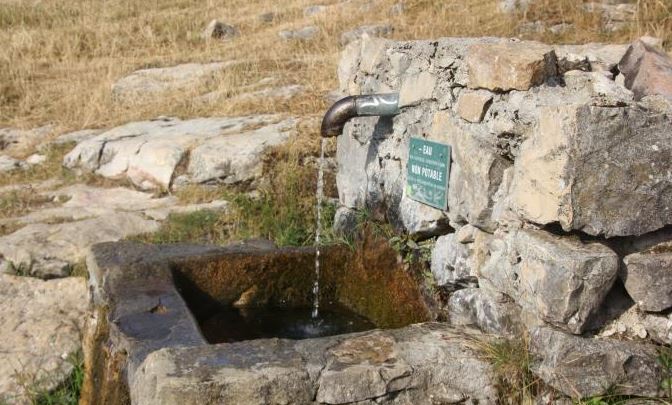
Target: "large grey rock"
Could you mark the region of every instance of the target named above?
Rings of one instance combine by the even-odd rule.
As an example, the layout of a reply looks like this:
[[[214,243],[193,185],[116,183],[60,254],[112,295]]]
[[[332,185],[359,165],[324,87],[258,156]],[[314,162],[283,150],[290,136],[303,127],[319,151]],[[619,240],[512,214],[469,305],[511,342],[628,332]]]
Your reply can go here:
[[[345,32],[341,34],[340,42],[342,46],[346,45],[361,38],[365,35],[376,37],[384,37],[389,35],[393,33],[395,29],[390,25],[379,24],[375,25],[363,25],[353,30]]]
[[[70,278],[58,280],[44,281],[32,278],[0,274],[0,324],[4,325],[0,331],[0,402],[8,404],[31,404],[34,399],[31,395],[36,391],[53,389],[65,380],[71,373],[75,359],[71,357],[81,349],[81,331],[86,315],[87,305],[87,294],[86,281],[82,278]]]
[[[294,30],[284,30],[279,32],[278,34],[282,39],[287,40],[309,40],[313,39],[318,35],[320,31],[317,26],[307,26],[300,29]]]
[[[507,233],[503,238],[493,240],[490,244],[490,257],[481,270],[481,285],[506,294],[513,298],[517,304],[546,322],[575,334],[584,332],[590,318],[599,308],[617,276],[619,261],[617,254],[600,243],[583,243],[576,238],[556,236],[545,231],[527,230]]]
[[[448,327],[436,324],[422,324],[397,330],[372,332],[300,341],[280,340],[257,340],[225,345],[164,349],[152,352],[138,369],[130,385],[132,402],[149,405],[158,404],[204,403],[215,397],[219,402],[242,404],[293,403],[312,404],[333,404],[362,403],[427,405],[439,402],[445,403],[467,401],[471,403],[495,404],[497,396],[492,367],[466,346],[468,339],[484,338],[471,334],[452,330]]]
[[[666,54],[641,40],[637,40],[631,45],[618,66],[625,79],[625,86],[633,91],[637,99],[652,95],[660,95],[672,101],[672,59]]]
[[[494,292],[479,288],[465,288],[452,293],[448,302],[448,312],[451,325],[458,326],[471,326],[476,327],[486,333],[499,335],[511,338],[518,336],[521,332],[520,308],[503,294]]]
[[[515,165],[515,172],[511,194],[517,210],[524,220],[540,224],[559,222],[566,231],[579,230],[592,235],[638,235],[658,229],[672,222],[672,210],[663,208],[671,205],[672,194],[668,192],[672,181],[666,167],[672,148],[672,135],[672,123],[668,118],[672,111],[672,106],[658,112],[650,106],[604,107],[585,105],[567,105],[563,106],[543,108],[540,113],[538,130],[523,144]]]
[[[160,225],[157,221],[145,219],[140,213],[120,212],[72,222],[50,224],[38,223],[28,225],[11,234],[0,237],[0,255],[11,262],[15,268],[36,277],[45,278],[62,277],[68,275],[72,265],[84,259],[87,248],[94,244],[109,241],[116,241],[134,235],[155,232]]]
[[[170,188],[178,175],[183,183],[221,182],[230,183],[255,180],[259,177],[262,166],[260,158],[267,148],[282,143],[288,139],[296,122],[292,119],[280,121],[278,116],[249,116],[228,118],[203,118],[184,121],[172,118],[135,122],[111,129],[80,143],[64,157],[64,165],[69,168],[79,168],[94,172],[105,177],[116,178],[126,177],[139,187],[145,189]],[[188,161],[186,173],[176,173],[179,163]],[[259,128],[247,129],[254,126]]]
[[[531,351],[537,358],[532,368],[534,373],[546,383],[568,396],[577,399],[607,394],[614,395],[631,395],[647,397],[657,397],[663,373],[657,361],[658,353],[655,346],[615,340],[585,338],[573,336],[548,328],[537,328],[531,332]]]
[[[660,312],[672,307],[672,243],[665,242],[654,246],[642,252],[630,254],[624,258],[624,265],[621,277],[628,293],[643,311]]]
[[[197,94],[215,82],[217,76],[223,74],[225,70],[239,63],[234,61],[203,64],[191,63],[169,67],[151,68],[138,70],[116,81],[112,87],[112,96],[117,102],[125,104],[133,104],[163,101],[168,97],[179,93],[185,96]]]
[[[206,27],[202,33],[201,37],[206,40],[213,39],[230,39],[239,35],[239,31],[233,26],[219,21],[214,18]]]
[[[483,142],[474,134],[459,125],[457,119],[445,112],[438,112],[434,117],[431,132],[434,139],[450,144],[452,148],[451,164],[448,193],[449,218],[456,223],[468,223],[493,232],[496,226],[491,217],[495,194],[501,184],[504,172],[511,165],[510,161],[498,154],[495,149]]]

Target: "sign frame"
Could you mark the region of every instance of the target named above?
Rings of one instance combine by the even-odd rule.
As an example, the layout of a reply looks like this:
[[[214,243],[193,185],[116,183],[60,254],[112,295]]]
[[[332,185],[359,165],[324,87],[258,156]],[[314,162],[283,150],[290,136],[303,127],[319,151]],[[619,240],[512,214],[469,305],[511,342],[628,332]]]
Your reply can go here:
[[[408,197],[414,200],[441,210],[447,210],[448,201],[448,187],[451,164],[451,155],[452,149],[451,145],[429,140],[421,137],[411,137],[409,143],[407,166],[406,186],[405,190]]]

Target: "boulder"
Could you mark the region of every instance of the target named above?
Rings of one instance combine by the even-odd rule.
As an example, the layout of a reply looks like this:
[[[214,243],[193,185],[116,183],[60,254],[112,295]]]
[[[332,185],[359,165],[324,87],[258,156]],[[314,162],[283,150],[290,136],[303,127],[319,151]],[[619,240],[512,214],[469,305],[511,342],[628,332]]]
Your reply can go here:
[[[470,46],[466,58],[469,74],[468,87],[474,89],[486,89],[495,91],[526,90],[542,84],[548,79],[557,75],[557,58],[553,49],[549,46],[538,43],[503,42],[494,44],[475,44]]]
[[[448,313],[450,324],[456,326],[468,326],[475,327],[486,333],[512,338],[520,335],[522,323],[520,317],[520,308],[509,298],[503,294],[479,288],[466,288],[454,292],[450,297],[448,303]]]
[[[391,25],[385,24],[378,24],[376,25],[363,25],[353,30],[347,31],[341,34],[340,40],[340,44],[344,46],[361,38],[365,35],[376,37],[384,37],[389,35],[393,33],[394,29]]]
[[[481,269],[479,282],[490,289],[506,294],[525,310],[535,315],[543,321],[575,334],[581,334],[586,328],[591,316],[598,310],[616,279],[619,265],[619,259],[616,253],[600,243],[583,243],[578,238],[557,236],[544,231],[534,230],[520,230],[501,235],[490,243],[490,256]]]
[[[194,95],[204,91],[217,80],[218,75],[222,75],[227,69],[240,63],[236,61],[203,64],[193,63],[183,64],[171,67],[151,68],[138,70],[116,81],[112,87],[112,97],[119,103],[132,105],[137,104],[165,101],[168,96],[179,94],[183,97],[187,95]]]
[[[663,242],[644,251],[628,255],[624,259],[624,266],[621,273],[621,277],[628,293],[643,311],[660,312],[672,307],[672,242]]]
[[[625,86],[633,91],[637,100],[649,95],[660,95],[666,98],[672,102],[672,59],[666,54],[641,40],[637,40],[630,46],[620,62],[618,66],[620,71],[624,76],[625,82]]]
[[[278,34],[282,39],[287,40],[310,40],[314,38],[319,34],[320,30],[317,26],[308,26],[300,29],[294,30],[284,30],[279,32]]]
[[[531,351],[536,358],[532,367],[533,372],[546,383],[568,396],[578,399],[602,395],[630,395],[646,397],[657,397],[664,372],[657,361],[658,353],[656,346],[624,341],[605,339],[584,338],[570,335],[543,326],[532,331],[530,337]]]
[[[181,183],[221,182],[225,183],[252,182],[260,177],[262,166],[261,157],[269,147],[281,144],[288,139],[295,125],[295,120],[289,119],[275,123],[280,118],[275,116],[251,116],[226,118],[203,118],[182,121],[174,118],[169,118],[130,123],[104,132],[80,143],[64,157],[64,167],[79,168],[110,178],[127,178],[142,189],[169,189],[179,175]],[[186,173],[176,172],[180,163],[187,163]],[[247,129],[256,125],[257,129]]]
[[[68,378],[77,362],[76,354],[81,349],[81,334],[88,305],[86,281],[82,278],[74,278],[46,281],[31,278],[0,274],[0,322],[3,326],[0,332],[0,402],[8,404],[27,404],[34,403],[34,392],[54,389]]]
[[[207,26],[202,33],[201,36],[204,40],[215,39],[230,39],[239,35],[239,32],[234,26],[226,24],[215,19],[213,19]]]
[[[577,230],[593,235],[615,236],[640,235],[660,228],[672,222],[672,210],[660,209],[672,205],[671,182],[666,165],[672,150],[672,104],[660,110],[650,106],[617,106],[566,105],[541,108],[538,129],[522,145],[516,161],[511,196],[515,209],[524,220],[539,224],[559,223],[565,231]]]

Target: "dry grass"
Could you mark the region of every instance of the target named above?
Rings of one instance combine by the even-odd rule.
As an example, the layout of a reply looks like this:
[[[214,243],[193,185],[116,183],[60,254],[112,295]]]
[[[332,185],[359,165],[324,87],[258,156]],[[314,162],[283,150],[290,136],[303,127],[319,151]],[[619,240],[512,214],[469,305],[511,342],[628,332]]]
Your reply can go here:
[[[537,39],[554,42],[627,41],[645,33],[671,39],[672,25],[669,0],[639,0],[639,19],[615,34],[600,31],[599,16],[580,11],[577,0],[542,0],[526,14],[510,17],[498,13],[495,0],[407,0],[405,13],[400,16],[385,16],[394,0],[380,0],[371,12],[357,12],[358,2],[324,16],[304,17],[302,10],[316,0],[292,0],[281,3],[269,0],[242,0],[195,2],[183,0],[111,0],[99,3],[82,0],[21,1],[17,0],[1,0],[0,6],[0,67],[0,125],[27,127],[52,122],[61,130],[106,126],[126,121],[163,115],[191,116],[270,112],[313,114],[323,111],[326,105],[322,95],[336,87],[335,68],[338,57],[340,32],[365,23],[388,21],[396,27],[394,38],[403,39],[490,35],[515,36],[522,22],[540,20],[552,23],[573,23],[575,28],[563,34],[529,34]],[[131,108],[115,105],[110,94],[110,86],[120,77],[139,68],[169,65],[191,61],[245,60],[246,62],[223,74],[216,87],[233,97],[237,87],[253,84],[265,77],[276,77],[281,83],[297,83],[308,87],[307,92],[291,101],[278,103],[222,102],[215,105],[199,105],[187,97],[168,98],[162,103]],[[242,34],[234,40],[204,42],[199,37],[200,31],[212,17],[237,25]],[[278,30],[314,24],[321,28],[317,41],[281,41],[277,35]],[[270,24],[260,22],[257,15],[268,11],[275,11],[279,17]],[[334,4],[334,0],[319,3]]]

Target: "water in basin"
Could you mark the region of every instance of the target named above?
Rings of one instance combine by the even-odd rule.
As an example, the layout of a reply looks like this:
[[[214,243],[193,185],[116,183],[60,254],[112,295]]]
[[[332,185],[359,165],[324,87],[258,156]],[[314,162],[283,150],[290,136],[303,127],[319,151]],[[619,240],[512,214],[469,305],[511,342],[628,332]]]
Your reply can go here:
[[[199,322],[203,334],[210,344],[224,343],[263,338],[272,338],[303,339],[335,335],[370,330],[376,327],[370,320],[351,311],[340,305],[332,305],[319,308],[319,317],[313,317],[313,308],[256,307],[252,308],[219,307],[202,316]]]

